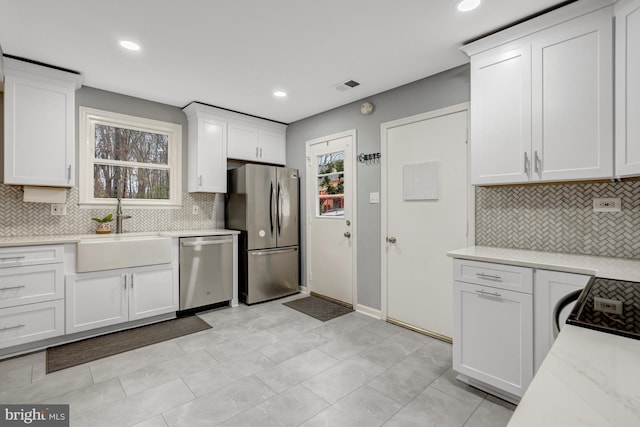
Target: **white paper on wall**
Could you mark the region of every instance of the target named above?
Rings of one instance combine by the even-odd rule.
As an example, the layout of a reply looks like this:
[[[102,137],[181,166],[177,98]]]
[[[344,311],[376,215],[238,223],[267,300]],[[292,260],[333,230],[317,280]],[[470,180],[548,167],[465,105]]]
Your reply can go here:
[[[407,164],[403,166],[403,200],[439,200],[439,194],[440,161],[431,161],[429,162],[414,164]]]

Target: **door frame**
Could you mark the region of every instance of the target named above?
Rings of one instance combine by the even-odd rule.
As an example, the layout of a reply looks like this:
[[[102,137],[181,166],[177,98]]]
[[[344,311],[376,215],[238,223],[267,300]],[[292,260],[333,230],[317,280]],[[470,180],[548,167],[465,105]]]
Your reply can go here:
[[[470,184],[470,139],[469,135],[470,123],[470,102],[465,102],[459,104],[387,122],[381,124],[381,239],[381,309],[380,318],[386,321],[388,312],[388,266],[386,237],[388,236],[388,188],[387,184],[388,176],[388,165],[387,161],[388,147],[388,138],[387,133],[390,129],[459,112],[466,111],[467,115],[467,230],[467,246],[473,246],[475,242],[475,187]]]
[[[355,128],[351,130],[340,132],[311,140],[306,141],[305,152],[306,171],[305,202],[306,211],[305,226],[305,283],[308,293],[312,292],[309,279],[311,262],[310,239],[310,230],[311,216],[315,211],[315,195],[312,190],[311,173],[311,165],[310,150],[313,145],[349,136],[352,138],[351,162],[352,172],[351,186],[352,202],[352,215],[351,220],[353,226],[351,230],[352,254],[352,305],[355,310],[357,306],[357,248],[358,226],[357,205],[357,132]]]

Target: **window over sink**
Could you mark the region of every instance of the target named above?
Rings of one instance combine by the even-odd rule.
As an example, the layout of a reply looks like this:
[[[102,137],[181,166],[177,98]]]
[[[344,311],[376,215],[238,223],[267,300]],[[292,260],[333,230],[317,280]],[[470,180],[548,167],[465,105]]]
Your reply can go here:
[[[80,160],[79,165],[80,180],[79,187],[81,205],[113,205],[119,195],[125,205],[138,207],[168,207],[181,205],[181,160],[182,126],[178,124],[148,119],[80,106],[79,153]]]

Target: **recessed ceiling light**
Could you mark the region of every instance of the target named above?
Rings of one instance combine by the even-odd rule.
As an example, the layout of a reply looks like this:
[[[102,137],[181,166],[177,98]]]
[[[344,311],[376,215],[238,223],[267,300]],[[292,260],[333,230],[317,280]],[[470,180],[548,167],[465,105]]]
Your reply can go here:
[[[119,43],[121,47],[122,47],[128,50],[134,51],[138,51],[142,48],[139,47],[141,46],[136,43],[131,41],[125,40],[121,40]]]
[[[482,0],[460,0],[457,5],[457,9],[462,12],[467,12],[475,9],[480,5],[481,1]]]
[[[286,97],[287,95],[287,93],[283,91],[274,91],[273,94],[274,96],[279,97]]]

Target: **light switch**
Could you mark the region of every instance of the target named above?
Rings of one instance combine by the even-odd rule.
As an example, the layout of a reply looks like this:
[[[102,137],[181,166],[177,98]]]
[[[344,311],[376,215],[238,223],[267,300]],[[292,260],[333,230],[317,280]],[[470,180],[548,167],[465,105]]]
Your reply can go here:
[[[372,204],[376,204],[380,203],[380,197],[379,192],[374,192],[370,193],[370,203]]]

